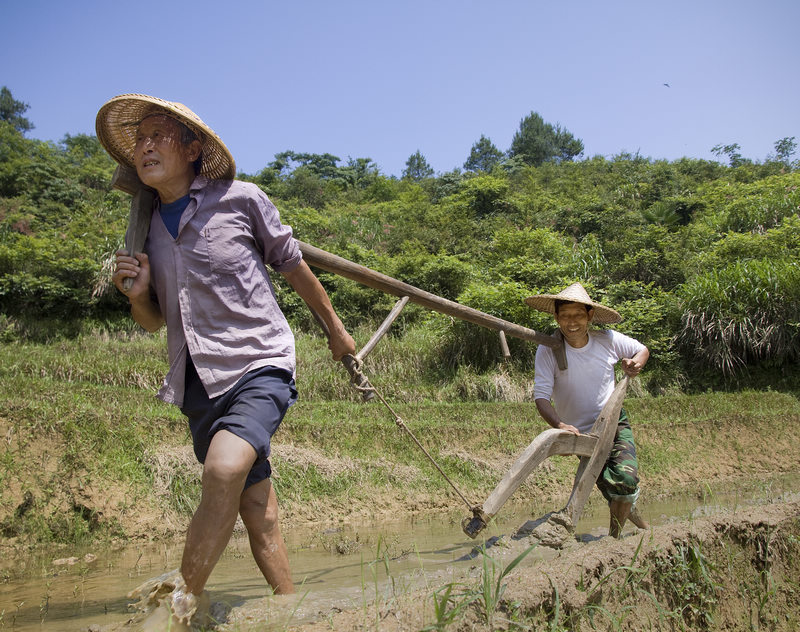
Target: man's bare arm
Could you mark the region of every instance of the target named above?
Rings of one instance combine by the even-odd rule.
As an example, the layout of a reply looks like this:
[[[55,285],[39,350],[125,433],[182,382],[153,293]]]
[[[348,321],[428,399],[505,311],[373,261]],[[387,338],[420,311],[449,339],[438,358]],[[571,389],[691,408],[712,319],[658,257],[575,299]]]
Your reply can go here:
[[[281,272],[300,297],[316,312],[326,325],[329,335],[329,346],[334,360],[339,360],[346,354],[355,354],[355,345],[354,341],[343,325],[333,308],[325,289],[305,262],[301,261],[300,265],[287,272]]]
[[[631,378],[636,377],[641,371],[649,359],[649,349],[646,347],[629,359],[621,359],[621,366],[624,372]]]
[[[549,400],[542,398],[537,398],[535,401],[536,406],[539,413],[550,426],[556,429],[563,430],[579,435],[580,431],[572,425],[566,424],[561,421],[556,411]]]

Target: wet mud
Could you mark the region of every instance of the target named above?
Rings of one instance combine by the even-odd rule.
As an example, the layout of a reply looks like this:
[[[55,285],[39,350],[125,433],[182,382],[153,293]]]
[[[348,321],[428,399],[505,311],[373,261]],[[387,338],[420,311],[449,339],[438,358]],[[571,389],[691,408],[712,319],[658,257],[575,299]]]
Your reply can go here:
[[[671,606],[635,605],[649,610],[650,627],[640,626],[623,614],[634,606],[631,595],[592,588],[597,581],[612,587],[608,573],[641,562],[654,577],[675,551],[687,551],[699,541],[705,551],[724,550],[728,558],[763,558],[761,575],[751,581],[763,581],[767,561],[773,588],[758,596],[755,587],[748,594],[753,604],[774,595],[773,614],[755,606],[757,617],[774,623],[757,629],[790,630],[774,621],[795,621],[792,612],[776,603],[782,598],[789,605],[780,569],[798,569],[795,542],[799,542],[796,476],[760,482],[758,488],[711,489],[699,494],[648,501],[640,508],[652,527],[644,532],[627,525],[622,541],[607,538],[607,510],[601,503],[590,503],[574,535],[551,533],[546,521],[548,507],[507,506],[477,540],[471,540],[460,530],[465,511],[417,517],[408,521],[370,525],[341,523],[330,528],[292,529],[286,535],[298,594],[286,597],[271,597],[243,539],[233,541],[209,580],[209,612],[216,623],[206,628],[226,631],[306,629],[311,630],[418,630],[437,621],[430,595],[446,585],[477,586],[485,566],[484,552],[500,569],[527,548],[535,547],[506,579],[502,603],[497,604],[504,617],[537,617],[552,623],[552,611],[579,619],[592,603],[613,614],[616,600],[622,613],[600,629],[695,629],[660,620]],[[181,542],[168,545],[134,546],[114,550],[76,551],[71,555],[34,555],[7,570],[0,591],[2,629],[71,632],[76,631],[156,630],[165,623],[153,614],[174,586],[168,574],[180,564]],[[460,625],[448,629],[507,629],[495,620],[489,628],[475,607],[465,608]],[[753,622],[742,602],[727,618]],[[715,608],[734,601],[717,597]],[[737,585],[719,589],[741,594]],[[714,628],[704,624],[706,629],[756,629],[751,627]]]

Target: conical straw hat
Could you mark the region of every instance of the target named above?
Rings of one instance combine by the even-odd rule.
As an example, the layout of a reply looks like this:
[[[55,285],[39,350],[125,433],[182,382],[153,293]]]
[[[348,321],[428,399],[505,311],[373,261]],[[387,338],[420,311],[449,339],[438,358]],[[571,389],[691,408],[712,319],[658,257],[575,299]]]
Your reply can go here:
[[[230,180],[235,179],[236,171],[234,159],[222,140],[196,114],[183,104],[140,94],[124,94],[112,98],[101,107],[96,117],[96,131],[98,139],[114,160],[127,167],[134,168],[134,150],[139,123],[146,117],[153,114],[165,114],[183,123],[196,134],[202,145],[202,165],[201,174],[211,179]]]
[[[622,320],[621,315],[616,311],[591,300],[584,287],[579,283],[574,283],[557,294],[544,294],[532,296],[525,299],[527,304],[537,310],[550,313],[555,315],[555,301],[558,300],[568,302],[573,302],[588,305],[594,309],[594,313],[593,322],[604,324],[616,323]]]

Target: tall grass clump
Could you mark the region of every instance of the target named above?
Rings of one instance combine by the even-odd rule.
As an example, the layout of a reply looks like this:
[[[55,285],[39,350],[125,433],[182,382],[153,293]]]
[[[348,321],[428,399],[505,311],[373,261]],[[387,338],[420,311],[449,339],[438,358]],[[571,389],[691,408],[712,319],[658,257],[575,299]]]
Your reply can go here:
[[[762,259],[736,262],[717,270],[711,270],[695,277],[682,287],[684,309],[677,343],[687,357],[695,359],[704,367],[719,371],[725,376],[731,377],[749,365],[760,363],[769,366],[790,366],[800,359],[800,264],[791,260]]]
[[[714,611],[719,599],[719,592],[722,587],[715,577],[717,570],[713,562],[705,553],[700,543],[696,541],[690,541],[678,545],[673,556],[656,561],[654,577],[656,589],[667,603],[677,610],[683,620],[692,629],[709,629],[714,623]]]
[[[479,604],[481,614],[490,629],[495,629],[495,616],[506,589],[505,579],[513,569],[521,563],[526,556],[536,548],[538,543],[525,549],[504,567],[486,553],[485,546],[480,549],[482,556],[482,570],[475,603]]]

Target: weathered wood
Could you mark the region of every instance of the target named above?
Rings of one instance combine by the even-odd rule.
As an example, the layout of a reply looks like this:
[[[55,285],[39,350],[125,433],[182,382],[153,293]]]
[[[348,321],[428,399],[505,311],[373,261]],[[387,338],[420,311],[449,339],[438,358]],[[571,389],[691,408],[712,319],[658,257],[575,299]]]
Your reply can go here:
[[[629,380],[626,374],[617,385],[611,396],[604,406],[593,426],[590,434],[596,438],[596,444],[591,456],[582,456],[569,500],[563,512],[569,515],[573,525],[577,525],[580,518],[585,504],[610,454]]]
[[[507,335],[555,348],[563,348],[561,341],[554,336],[550,336],[490,315],[430,293],[373,270],[332,254],[303,242],[298,242],[305,260],[311,265],[353,280],[373,288],[398,297],[408,296],[410,301],[428,308],[472,323],[503,332]]]
[[[380,340],[385,336],[389,329],[410,299],[406,295],[399,300],[370,339],[356,355],[357,359],[361,361],[368,356]]]
[[[592,455],[597,441],[596,437],[588,435],[576,435],[567,431],[555,429],[550,429],[542,432],[534,439],[518,458],[484,503],[482,507],[483,512],[489,517],[493,517],[536,467],[549,457],[556,455],[578,455],[588,457]]]
[[[546,430],[539,434],[518,458],[481,507],[473,508],[474,518],[463,520],[462,527],[465,533],[473,538],[482,530],[529,475],[546,459],[554,455],[575,455],[580,457],[580,463],[576,473],[571,494],[566,506],[560,513],[566,514],[571,520],[572,525],[576,525],[582,514],[584,506],[611,451],[622,406],[630,379],[625,375],[617,385],[611,396],[602,409],[588,434],[579,435],[555,429]]]
[[[510,359],[511,355],[507,342],[504,330],[500,330],[499,333],[500,342],[501,346],[501,350],[503,357],[506,361]]]
[[[155,195],[155,191],[151,188],[144,185],[139,179],[135,170],[119,165],[112,178],[112,187],[132,195],[130,206],[128,227],[125,236],[125,248],[130,256],[143,251],[149,229]],[[132,288],[133,278],[125,278],[122,285],[126,290]]]
[[[145,186],[139,178],[135,169],[121,165],[117,165],[111,181],[111,186],[130,195],[135,195],[137,191]]]

